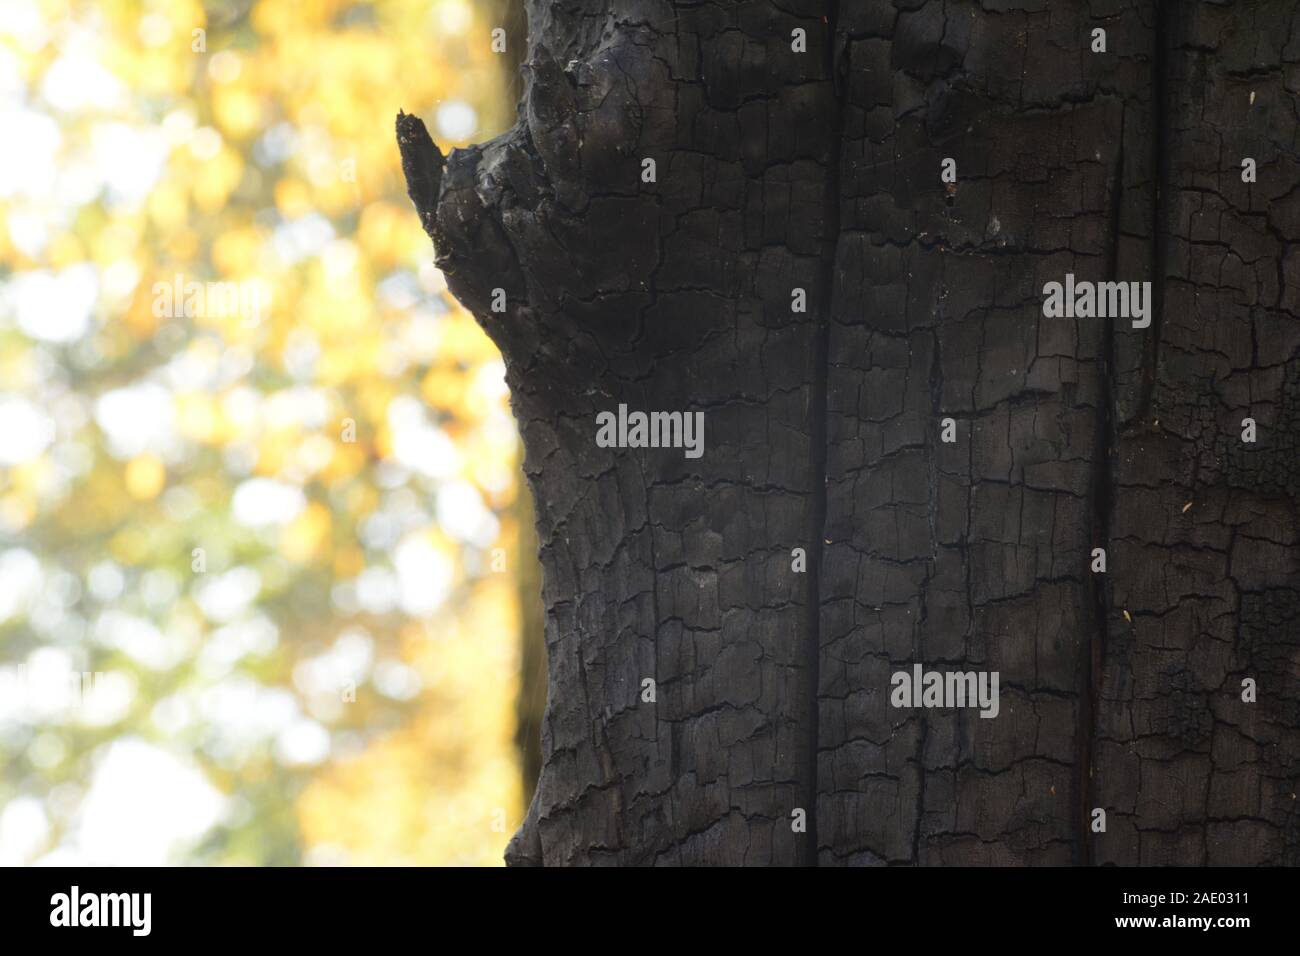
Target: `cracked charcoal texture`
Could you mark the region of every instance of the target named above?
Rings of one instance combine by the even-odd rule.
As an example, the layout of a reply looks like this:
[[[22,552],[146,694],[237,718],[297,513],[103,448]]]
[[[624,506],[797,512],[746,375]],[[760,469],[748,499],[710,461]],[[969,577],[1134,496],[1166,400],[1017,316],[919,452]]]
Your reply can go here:
[[[1300,237],[1300,157],[1297,140],[1300,81],[1300,8],[1286,2],[1172,5],[1161,22],[1167,72],[1162,110],[1165,121],[1156,268],[1164,297],[1145,389],[1130,408],[1120,408],[1113,466],[1112,567],[1133,570],[1113,575],[1094,733],[1093,800],[1111,808],[1107,831],[1093,845],[1098,863],[1300,865],[1300,546],[1296,513],[1300,500],[1300,300],[1300,275],[1293,245]],[[1255,185],[1241,182],[1241,159],[1254,157],[1261,172]],[[1241,442],[1242,418],[1258,421],[1258,443]],[[1242,680],[1250,676],[1258,684],[1258,703],[1241,701]]]
[[[1291,1],[1155,3],[1138,0],[537,1],[531,2],[519,122],[497,139],[446,157],[398,120],[411,191],[450,287],[503,351],[537,518],[549,677],[538,790],[506,857],[512,865],[1300,863],[1300,448],[1300,264],[1299,11]],[[1079,280],[1153,282],[1153,326],[1134,330],[1125,319],[1043,319],[1042,286],[1072,271]],[[1002,711],[892,709],[889,674],[918,662],[930,669],[999,671]],[[595,415],[618,407],[705,412],[705,454],[595,447]],[[1089,573],[1092,548],[1107,548],[1108,574]],[[956,187],[939,182],[942,158],[957,159]],[[1244,156],[1259,161],[1259,183],[1240,183]],[[1107,833],[1090,832],[1091,808],[1107,808]],[[1245,416],[1258,420],[1258,443],[1239,441]],[[1108,53],[1088,51],[1094,27],[1106,29]],[[1241,702],[1242,678],[1258,681],[1258,703]],[[940,442],[940,418],[956,420],[957,442]],[[791,572],[795,547],[808,550],[808,573]],[[642,159],[656,160],[657,183],[641,182]],[[791,312],[794,287],[807,290],[807,312]],[[642,679],[656,680],[656,703],[640,701]],[[795,28],[807,31],[807,53],[790,50]],[[791,831],[795,808],[808,812],[807,832]]]

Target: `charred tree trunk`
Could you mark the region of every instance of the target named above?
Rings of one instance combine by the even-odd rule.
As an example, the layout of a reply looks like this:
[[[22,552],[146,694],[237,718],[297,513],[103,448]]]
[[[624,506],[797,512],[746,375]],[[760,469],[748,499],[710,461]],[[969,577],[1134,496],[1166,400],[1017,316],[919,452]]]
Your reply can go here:
[[[1300,863],[1300,455],[1300,258],[1290,246],[1300,240],[1300,11],[1291,0],[1161,3],[1138,0],[759,0],[703,4],[660,0],[531,1],[520,122],[501,138],[443,159],[414,116],[397,120],[408,185],[450,285],[502,349],[525,447],[543,563],[549,686],[538,791],[507,859],[530,864]],[[597,415],[627,410],[703,413],[704,452],[598,444]],[[1074,281],[1151,283],[1150,317],[1045,317],[1046,285]],[[998,713],[961,706],[897,706],[895,677],[923,670],[999,675]]]

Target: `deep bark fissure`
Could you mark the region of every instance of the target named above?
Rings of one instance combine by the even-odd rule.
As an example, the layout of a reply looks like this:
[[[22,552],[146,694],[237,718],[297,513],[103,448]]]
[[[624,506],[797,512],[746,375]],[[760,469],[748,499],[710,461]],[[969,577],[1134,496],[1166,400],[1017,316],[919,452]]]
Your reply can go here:
[[[809,518],[809,549],[806,628],[807,708],[808,759],[804,772],[805,804],[808,816],[804,863],[817,866],[819,854],[817,822],[820,703],[819,672],[820,655],[821,579],[827,509],[827,435],[830,325],[833,315],[837,255],[839,246],[841,198],[839,176],[843,147],[843,111],[839,96],[836,57],[838,39],[838,0],[831,0],[827,16],[825,66],[828,81],[836,92],[828,148],[823,217],[825,235],[821,291],[811,393],[812,479],[812,505]]]
[[[1101,671],[1109,625],[1110,603],[1105,574],[1092,571],[1092,553],[1087,557],[1093,615],[1090,638],[1083,646],[1077,755],[1078,843],[1077,863],[1087,866],[1092,862],[1091,832],[1092,756],[1096,728],[1094,723],[1099,701]],[[1114,450],[1114,408],[1116,400],[1114,376],[1114,316],[1104,318],[1098,389],[1092,511],[1092,546],[1108,554],[1113,492],[1112,457]],[[1119,249],[1125,180],[1124,161],[1124,126],[1122,122],[1114,178],[1110,231],[1110,251],[1107,274],[1112,281],[1120,281]]]

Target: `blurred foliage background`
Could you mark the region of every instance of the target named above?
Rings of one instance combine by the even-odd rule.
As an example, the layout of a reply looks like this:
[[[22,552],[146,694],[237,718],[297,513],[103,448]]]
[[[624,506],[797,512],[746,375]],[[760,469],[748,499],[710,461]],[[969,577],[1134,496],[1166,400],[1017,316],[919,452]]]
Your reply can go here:
[[[446,290],[404,188],[392,126],[399,107],[422,116],[443,148],[490,137],[511,123],[514,62],[490,48],[505,5],[493,0],[3,0],[0,4],[0,589],[0,863],[495,864],[524,812],[515,708],[520,684],[521,578],[518,446],[498,353]],[[232,283],[238,299],[222,301],[207,283]]]

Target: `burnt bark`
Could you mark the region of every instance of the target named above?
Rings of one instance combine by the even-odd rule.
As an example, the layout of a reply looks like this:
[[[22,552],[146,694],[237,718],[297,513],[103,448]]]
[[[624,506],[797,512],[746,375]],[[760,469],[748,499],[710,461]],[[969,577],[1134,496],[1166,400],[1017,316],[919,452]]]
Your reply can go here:
[[[502,137],[443,158],[415,116],[397,119],[409,189],[451,288],[501,348],[523,441],[540,545],[549,683],[538,791],[506,858],[515,864],[1300,863],[1300,521],[1298,314],[1300,12],[1290,0],[1167,3],[1148,0],[741,0],[563,0],[530,3],[520,121]],[[891,707],[891,673],[926,668],[1000,673],[1000,714],[987,720],[971,709]],[[1069,273],[1081,281],[1151,281],[1154,321],[1043,317],[1043,286]],[[705,450],[597,447],[596,416],[623,403],[633,410],[704,412]],[[1242,182],[1243,158],[1257,160],[1258,182]],[[1105,574],[1089,569],[1094,548],[1107,550]],[[1256,419],[1257,441],[1242,442],[1242,418]],[[940,181],[944,159],[956,160],[957,183]],[[1242,700],[1242,679],[1256,680],[1258,700]],[[956,441],[941,441],[942,419],[954,420]]]

